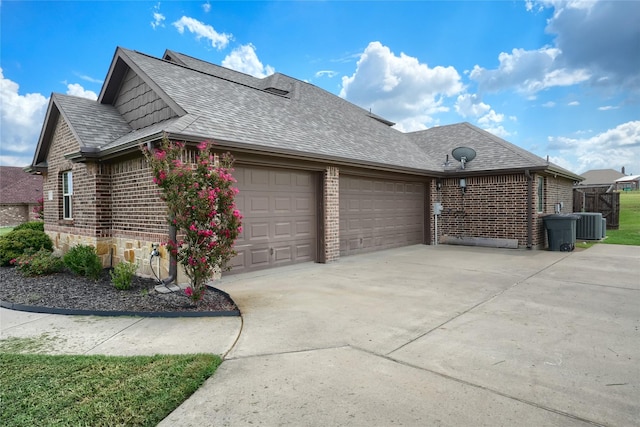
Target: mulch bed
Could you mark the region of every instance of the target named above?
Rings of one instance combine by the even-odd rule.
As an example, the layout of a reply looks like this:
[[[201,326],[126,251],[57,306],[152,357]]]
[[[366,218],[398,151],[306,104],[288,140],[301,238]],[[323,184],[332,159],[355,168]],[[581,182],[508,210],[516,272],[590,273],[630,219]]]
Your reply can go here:
[[[165,294],[155,291],[156,280],[138,277],[134,277],[131,288],[125,291],[118,290],[112,285],[108,269],[104,271],[97,281],[76,275],[68,271],[45,276],[31,277],[23,277],[14,267],[0,267],[0,300],[4,303],[10,303],[30,306],[51,308],[55,309],[122,312],[176,313],[221,312],[237,311],[237,306],[227,294],[214,288],[209,288],[201,302],[195,307],[182,291]]]

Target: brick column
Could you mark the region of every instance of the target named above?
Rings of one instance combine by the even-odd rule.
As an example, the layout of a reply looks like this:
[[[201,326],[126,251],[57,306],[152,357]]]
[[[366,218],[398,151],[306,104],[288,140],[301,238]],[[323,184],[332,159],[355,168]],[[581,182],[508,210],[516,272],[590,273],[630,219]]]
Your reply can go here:
[[[330,166],[324,170],[323,190],[324,242],[324,261],[329,262],[337,260],[340,255],[339,228],[339,168]]]

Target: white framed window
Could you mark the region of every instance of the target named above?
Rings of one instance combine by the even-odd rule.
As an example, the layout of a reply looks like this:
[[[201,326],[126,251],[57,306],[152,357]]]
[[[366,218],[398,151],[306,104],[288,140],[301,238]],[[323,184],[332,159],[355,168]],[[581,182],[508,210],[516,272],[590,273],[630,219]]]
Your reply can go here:
[[[537,184],[537,212],[540,213],[544,212],[544,177],[538,177]]]
[[[67,171],[62,173],[62,192],[63,198],[62,202],[63,212],[63,219],[72,219],[73,217],[72,201],[73,191],[73,184],[72,171]]]

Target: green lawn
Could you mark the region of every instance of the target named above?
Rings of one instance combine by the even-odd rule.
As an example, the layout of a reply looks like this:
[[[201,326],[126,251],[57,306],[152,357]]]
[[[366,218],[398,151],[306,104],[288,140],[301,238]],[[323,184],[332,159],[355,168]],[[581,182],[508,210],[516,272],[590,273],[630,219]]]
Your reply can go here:
[[[616,244],[640,246],[640,191],[633,191],[631,192],[622,192],[620,195],[620,221],[618,230],[606,230],[607,238],[603,240],[603,243],[610,244]]]
[[[2,236],[7,234],[14,229],[13,228],[13,227],[0,227],[0,236]]]
[[[0,376],[2,385],[0,389],[0,425],[16,427],[21,426],[155,426],[200,387],[204,381],[214,373],[221,361],[217,355],[189,355],[136,357],[80,356],[55,356],[35,354],[0,353]],[[19,343],[13,343],[14,347],[20,349]]]

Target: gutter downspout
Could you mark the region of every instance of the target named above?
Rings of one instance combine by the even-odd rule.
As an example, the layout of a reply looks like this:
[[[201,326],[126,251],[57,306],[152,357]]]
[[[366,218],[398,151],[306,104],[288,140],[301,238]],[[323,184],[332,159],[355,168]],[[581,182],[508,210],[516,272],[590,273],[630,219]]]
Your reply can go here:
[[[527,178],[527,249],[532,249],[533,245],[532,243],[533,217],[532,203],[533,201],[533,177],[528,169],[525,170],[525,175]]]
[[[173,254],[170,253],[170,258],[169,273],[168,277],[162,280],[163,284],[168,285],[175,281],[177,277],[177,257]],[[169,228],[169,238],[171,242],[177,242],[177,230],[176,226],[170,223]]]

